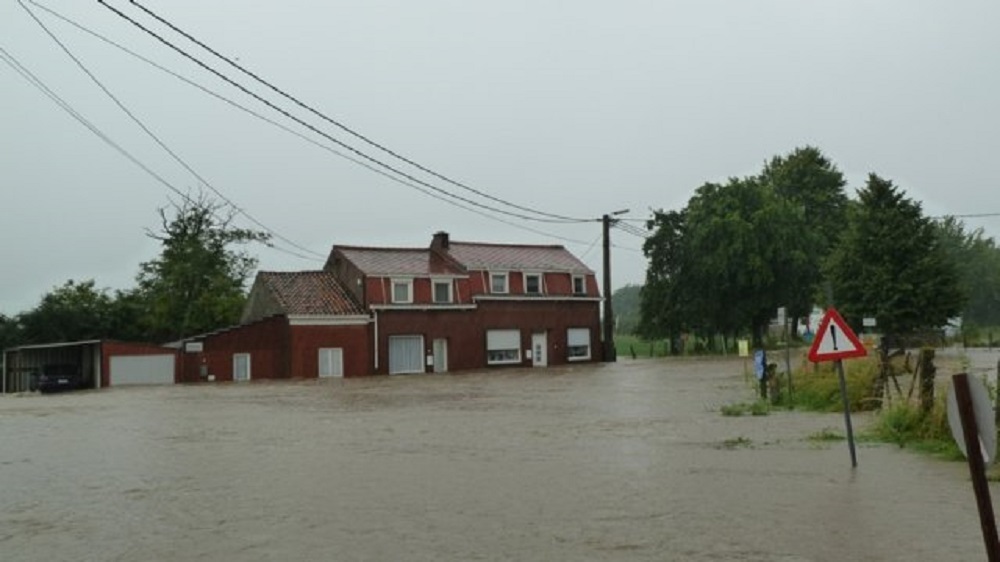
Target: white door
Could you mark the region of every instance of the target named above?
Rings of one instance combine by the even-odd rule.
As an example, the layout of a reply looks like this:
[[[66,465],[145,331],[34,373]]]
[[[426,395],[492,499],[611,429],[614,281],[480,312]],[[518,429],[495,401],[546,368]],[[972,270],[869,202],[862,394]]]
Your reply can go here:
[[[110,366],[109,381],[111,386],[147,384],[174,384],[174,355],[170,354],[163,355],[133,356],[110,356]]]
[[[319,369],[318,376],[322,378],[329,377],[343,377],[343,348],[319,348]]]
[[[435,339],[433,347],[434,353],[434,372],[439,373],[448,371],[448,350],[447,339]]]
[[[389,374],[424,373],[424,353],[423,336],[389,336]]]
[[[249,381],[251,377],[251,357],[249,353],[238,353],[233,355],[233,381]]]
[[[545,332],[532,334],[532,363],[534,367],[547,367],[547,337]]]

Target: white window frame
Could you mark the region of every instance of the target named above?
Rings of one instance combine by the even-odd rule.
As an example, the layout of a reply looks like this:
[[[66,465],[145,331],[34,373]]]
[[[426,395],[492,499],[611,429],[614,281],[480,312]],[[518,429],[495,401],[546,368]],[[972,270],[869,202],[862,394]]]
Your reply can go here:
[[[339,347],[334,347],[330,348],[318,348],[318,378],[339,378],[344,376],[343,348]],[[339,361],[334,360],[339,358]]]
[[[388,335],[389,355],[389,360],[388,371],[390,375],[422,373],[425,372],[424,365],[424,337],[418,334],[408,335]],[[408,340],[415,349],[408,350],[417,352],[412,363],[406,362],[402,366],[393,360],[400,360],[392,356],[393,342],[398,339]]]
[[[414,302],[413,287],[413,278],[393,278],[390,283],[391,297],[391,302],[395,304],[410,304]],[[406,286],[407,298],[405,299],[397,299],[396,290],[397,286]]]
[[[572,275],[572,291],[574,295],[583,295],[587,294],[586,280],[586,276],[582,275]],[[577,282],[579,282],[582,290],[577,291]]]
[[[451,279],[432,279],[431,285],[432,287],[432,302],[440,304],[454,303],[453,287],[454,283]],[[438,300],[437,290],[439,285],[443,285],[447,287],[447,300]]]
[[[486,331],[486,347],[487,365],[521,364],[521,337],[520,330],[516,329],[495,329]]]
[[[567,343],[566,347],[567,353],[567,361],[585,361],[591,359],[591,332],[589,328],[567,328]]]
[[[526,272],[523,275],[523,289],[525,294],[530,295],[540,295],[544,294],[544,277],[542,273]],[[538,280],[537,287],[537,291],[529,291],[528,286],[528,278],[535,278]]]
[[[245,358],[247,368],[246,372],[247,376],[245,380],[248,382],[252,380],[252,353],[241,352],[232,354],[232,361],[233,367],[232,380],[235,382],[241,382],[243,381],[237,378],[237,366],[240,360]]]
[[[489,277],[490,284],[489,287],[491,294],[509,294],[509,272],[490,272]],[[503,290],[496,290],[494,281],[501,278],[503,279]]]

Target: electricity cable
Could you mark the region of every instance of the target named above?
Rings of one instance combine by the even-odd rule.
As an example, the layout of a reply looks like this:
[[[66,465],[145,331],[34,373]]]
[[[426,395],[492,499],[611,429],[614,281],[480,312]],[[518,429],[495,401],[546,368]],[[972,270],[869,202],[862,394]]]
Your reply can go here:
[[[268,227],[244,209],[237,205],[194,169],[174,151],[147,126],[83,64],[83,63],[21,0],[17,0],[19,4],[42,29],[85,74],[141,129],[179,164],[236,211],[273,237],[280,240],[302,252],[313,255],[319,259],[326,259],[324,255],[300,245]]]
[[[234,61],[138,2],[130,0],[130,3],[161,23],[239,71],[305,110],[371,146],[447,183],[466,190],[487,199],[519,210],[537,214],[548,218],[571,222],[589,222],[591,219],[582,219],[541,211],[516,204],[494,196],[450,178],[418,163],[354,130],[341,122],[330,117]]]
[[[351,152],[408,180],[473,206],[525,220],[549,223],[559,223],[592,222],[580,220],[549,219],[530,216],[487,205],[450,192],[420,179],[389,164],[383,162],[341,141],[274,104],[205,63],[109,4],[104,0],[98,0],[99,3],[136,27],[194,63],[267,106],[315,133]]]

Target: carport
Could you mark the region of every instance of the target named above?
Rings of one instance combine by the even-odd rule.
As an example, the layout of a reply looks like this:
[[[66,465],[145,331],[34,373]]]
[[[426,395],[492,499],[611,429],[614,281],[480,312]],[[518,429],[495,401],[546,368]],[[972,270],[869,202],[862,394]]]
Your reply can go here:
[[[100,388],[101,374],[101,340],[81,341],[19,346],[5,350],[3,356],[3,393],[32,391],[31,379],[41,372],[43,365],[54,364],[76,365],[80,370],[84,388]]]
[[[43,366],[53,364],[76,366],[82,375],[83,388],[94,389],[109,386],[147,384],[174,384],[177,379],[177,351],[168,347],[146,344],[100,340],[66,342],[20,346],[3,350],[0,393],[24,392],[32,390],[32,378],[41,372]]]

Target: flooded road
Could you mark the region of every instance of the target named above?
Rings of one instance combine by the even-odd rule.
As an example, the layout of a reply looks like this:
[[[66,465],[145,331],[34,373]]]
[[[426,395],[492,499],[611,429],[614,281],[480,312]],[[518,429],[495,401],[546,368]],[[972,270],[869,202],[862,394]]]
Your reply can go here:
[[[739,362],[714,360],[626,361],[616,364],[533,370],[339,380],[115,389],[51,396],[29,395],[0,397],[0,558],[5,560],[332,560],[440,561],[444,560],[965,561],[986,559],[966,465],[932,460],[891,446],[859,444],[857,470],[852,470],[846,443],[808,440],[825,429],[843,434],[842,415],[777,412],[765,417],[723,417],[719,406],[753,399]],[[867,418],[855,416],[855,426],[863,430]]]

